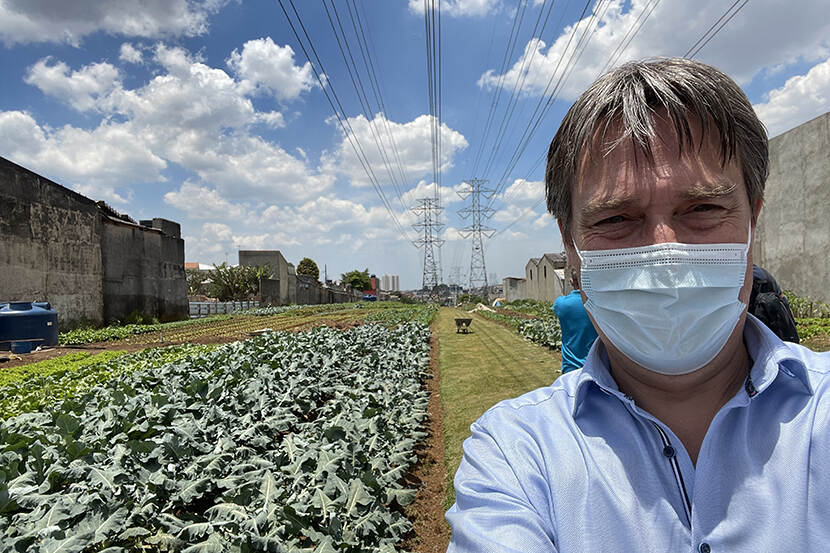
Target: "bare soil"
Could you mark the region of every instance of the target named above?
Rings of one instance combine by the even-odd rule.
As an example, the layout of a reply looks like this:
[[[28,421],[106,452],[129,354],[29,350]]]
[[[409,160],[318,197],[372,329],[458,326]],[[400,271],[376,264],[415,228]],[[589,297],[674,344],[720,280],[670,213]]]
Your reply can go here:
[[[430,357],[430,370],[433,377],[427,381],[426,386],[430,393],[428,408],[429,419],[428,426],[429,436],[418,446],[418,462],[410,474],[410,485],[421,486],[415,499],[405,510],[407,515],[413,522],[414,532],[402,545],[402,549],[416,553],[445,553],[450,537],[450,529],[444,517],[444,503],[446,496],[447,469],[445,459],[443,428],[443,414],[440,395],[440,377],[438,361],[438,343],[437,330],[433,322]]]

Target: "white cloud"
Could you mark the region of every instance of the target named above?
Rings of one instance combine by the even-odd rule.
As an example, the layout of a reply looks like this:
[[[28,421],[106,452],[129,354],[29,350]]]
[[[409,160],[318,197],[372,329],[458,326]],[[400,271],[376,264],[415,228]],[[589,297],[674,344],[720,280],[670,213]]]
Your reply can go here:
[[[435,182],[428,182],[425,180],[421,180],[412,188],[403,193],[402,198],[404,205],[410,208],[414,206],[417,200],[428,197],[431,198],[435,196]],[[439,193],[442,206],[446,206],[452,203],[456,203],[462,200],[457,193],[464,187],[463,183],[455,186],[442,186]]]
[[[367,207],[357,202],[332,196],[322,196],[298,206],[273,205],[264,210],[258,224],[266,228],[271,227],[290,228],[292,233],[313,244],[337,243],[342,243],[353,251],[358,247],[354,240],[340,240],[343,236],[357,237],[361,239],[389,241],[393,242],[412,238],[415,233],[409,227],[417,221],[417,215],[410,211],[394,211],[398,221],[407,232],[408,236],[401,236],[384,206],[373,206]]]
[[[0,155],[32,169],[97,200],[101,199],[124,204],[129,199],[129,190],[124,186],[146,182],[156,182],[164,180],[162,173],[167,163],[136,138],[124,125],[112,124],[105,122],[92,131],[67,126],[57,129],[42,127],[27,113],[18,111],[0,112]]]
[[[757,114],[767,128],[770,137],[780,134],[830,110],[830,57],[824,61],[812,67],[807,74],[790,77],[783,86],[768,93],[766,101],[754,106]]]
[[[0,4],[0,39],[7,44],[41,42],[65,42],[77,46],[84,37],[99,31],[115,35],[150,38],[199,35],[207,32],[209,16],[217,12],[224,4],[224,0],[143,0],[139,2],[132,0],[77,0],[57,2],[42,0],[2,0]]]
[[[119,59],[126,62],[131,63],[142,63],[143,59],[143,56],[140,50],[139,50],[129,43],[123,43],[120,48]]]
[[[228,65],[241,79],[243,88],[273,94],[277,99],[285,101],[297,99],[303,92],[307,92],[316,84],[310,63],[306,62],[303,66],[295,65],[293,49],[288,45],[282,46],[276,45],[270,37],[245,42],[241,53],[234,49],[228,60]]]
[[[519,218],[529,220],[530,218],[538,216],[538,212],[530,207],[523,207],[516,205],[507,205],[507,206],[496,211],[492,218],[493,221],[501,223],[512,223]]]
[[[36,166],[40,170],[54,169],[53,175],[62,179],[98,183],[94,192],[100,196],[117,195],[113,187],[163,179],[161,172],[169,160],[198,175],[205,189],[214,190],[224,198],[243,199],[254,197],[265,203],[279,201],[299,203],[324,193],[333,184],[334,176],[322,173],[309,167],[306,160],[290,155],[279,146],[252,134],[251,127],[259,122],[275,128],[286,126],[283,115],[276,111],[258,112],[246,94],[249,89],[222,70],[210,67],[184,49],[157,44],[152,60],[163,70],[143,86],[135,89],[124,88],[114,67],[108,64],[92,64],[74,72],[64,63],[43,59],[30,70],[27,82],[81,110],[102,112],[106,117],[97,130],[89,131],[68,127],[54,132],[39,128],[32,118],[29,131],[51,136],[49,151],[71,150],[76,158],[86,151],[87,162],[82,164],[60,164],[50,159]],[[34,150],[21,152],[22,157],[33,159],[39,155]],[[85,136],[89,137],[86,145],[75,144]],[[144,158],[151,160],[143,166],[135,161]],[[103,143],[113,137],[118,139],[111,143]],[[107,155],[116,146],[120,150]],[[18,137],[19,141],[26,142],[26,137]]]
[[[262,122],[268,126],[272,128],[280,128],[285,127],[286,124],[283,116],[281,112],[273,111],[256,114],[258,119],[258,120]]]
[[[530,181],[520,178],[513,181],[512,185],[508,186],[502,196],[503,201],[507,202],[527,204],[528,203],[535,203],[544,198],[545,192],[545,188],[544,181]]]
[[[824,59],[830,51],[830,19],[826,15],[827,6],[825,0],[806,0],[796,9],[777,0],[756,0],[742,9],[709,43],[695,58],[721,69],[741,83],[747,83],[756,75],[768,68],[773,71],[802,59],[811,60]],[[523,93],[540,96],[554,75],[550,93],[565,70],[585,31],[590,38],[561,90],[560,97],[571,100],[582,92],[601,72],[644,10],[655,5],[648,0],[614,0],[606,4],[597,3],[594,8],[603,10],[565,28],[549,47],[536,37],[526,43],[525,52],[532,63],[523,63],[521,56],[504,76],[500,85],[511,91],[518,78],[526,76]],[[715,0],[702,0],[698,2],[660,2],[619,58],[616,64],[651,56],[679,56],[684,54],[725,11],[723,3]],[[500,78],[492,69],[481,76],[479,86],[491,88],[498,85]],[[573,31],[575,39],[568,41]]]
[[[443,0],[441,3],[441,13],[457,17],[468,16],[473,16],[482,17],[489,13],[497,10],[501,4],[500,0]],[[408,6],[413,13],[420,14],[424,14],[424,4],[423,0],[409,0]],[[538,4],[538,1],[534,3]]]
[[[390,185],[394,182],[399,182],[401,178],[397,160],[400,159],[405,177],[412,179],[419,178],[432,172],[431,124],[433,119],[431,115],[421,115],[408,123],[398,123],[386,119],[380,112],[370,122],[362,115],[349,118],[347,128],[351,128],[350,135],[356,137],[376,177],[382,185]],[[324,156],[324,166],[329,170],[346,174],[350,179],[353,186],[370,186],[371,182],[367,176],[347,137],[344,136],[334,153]],[[450,168],[457,153],[467,147],[468,143],[462,134],[442,123],[440,131],[443,148],[440,162],[443,170]],[[397,148],[397,158],[388,137],[386,124]],[[376,134],[380,136],[383,149],[379,148],[378,143],[375,138]],[[384,155],[389,163],[394,180],[386,166]]]
[[[209,189],[186,180],[177,191],[170,191],[164,195],[164,202],[187,213],[189,217],[196,219],[205,219],[212,218],[229,219],[240,218],[244,216],[244,210],[241,206],[233,204],[225,199],[215,190]]]
[[[237,258],[237,251],[241,249],[283,249],[287,246],[294,246],[300,244],[291,233],[273,232],[247,233],[236,229],[228,224],[213,222],[206,222],[196,233],[184,235],[185,247],[185,256],[188,261],[198,261],[218,264],[225,260],[232,265],[236,264]]]
[[[548,213],[544,213],[534,220],[531,225],[534,230],[540,230],[547,227],[551,226],[554,220],[552,216]]]
[[[50,63],[51,59],[47,57],[40,60],[30,67],[24,79],[26,83],[37,87],[45,94],[62,99],[79,111],[84,111],[93,109],[98,101],[120,84],[118,70],[112,65],[108,63],[95,63],[84,66],[79,70],[73,71],[63,62]]]

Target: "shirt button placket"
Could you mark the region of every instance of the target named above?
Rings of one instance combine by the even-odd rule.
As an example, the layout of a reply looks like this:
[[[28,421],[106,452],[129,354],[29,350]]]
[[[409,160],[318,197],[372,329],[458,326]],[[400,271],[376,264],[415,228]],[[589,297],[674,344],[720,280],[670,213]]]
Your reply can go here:
[[[709,544],[705,542],[703,542],[699,545],[698,549],[699,553],[711,553],[711,548]]]

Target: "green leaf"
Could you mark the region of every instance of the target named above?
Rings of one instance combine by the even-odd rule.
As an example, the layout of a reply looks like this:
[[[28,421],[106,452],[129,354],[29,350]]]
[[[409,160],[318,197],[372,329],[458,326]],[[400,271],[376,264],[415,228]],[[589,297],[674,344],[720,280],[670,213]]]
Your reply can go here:
[[[40,553],[81,553],[90,543],[91,534],[85,534],[72,536],[62,539],[46,538],[40,548]]]
[[[175,499],[185,504],[191,503],[195,500],[205,495],[212,487],[212,479],[207,477],[184,483],[185,485],[174,495]]]
[[[351,516],[356,510],[358,505],[366,505],[371,503],[372,499],[366,491],[362,482],[358,479],[352,479],[349,484],[349,493],[344,508],[346,516]]]

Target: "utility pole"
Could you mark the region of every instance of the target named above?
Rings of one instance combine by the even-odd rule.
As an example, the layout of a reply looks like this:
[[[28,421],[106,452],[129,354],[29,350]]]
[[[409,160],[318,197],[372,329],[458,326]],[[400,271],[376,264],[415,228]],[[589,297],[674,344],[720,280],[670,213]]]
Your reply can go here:
[[[495,211],[488,207],[482,207],[481,198],[489,199],[496,192],[492,189],[482,187],[488,182],[483,179],[472,179],[467,183],[468,187],[457,193],[463,199],[471,198],[471,205],[458,211],[459,215],[466,220],[470,217],[470,225],[458,231],[465,238],[472,237],[472,249],[469,279],[469,287],[471,292],[478,287],[483,287],[483,294],[489,299],[485,258],[483,242],[484,238],[489,238],[495,233],[495,229],[484,226],[484,222],[492,216]]]
[[[435,255],[435,247],[440,248],[445,241],[439,238],[440,230],[444,225],[440,221],[440,213],[442,209],[437,198],[424,198],[417,200],[416,206],[412,210],[421,216],[420,222],[412,226],[421,236],[412,243],[417,247],[424,249],[422,288],[432,293],[440,281],[438,264]]]

